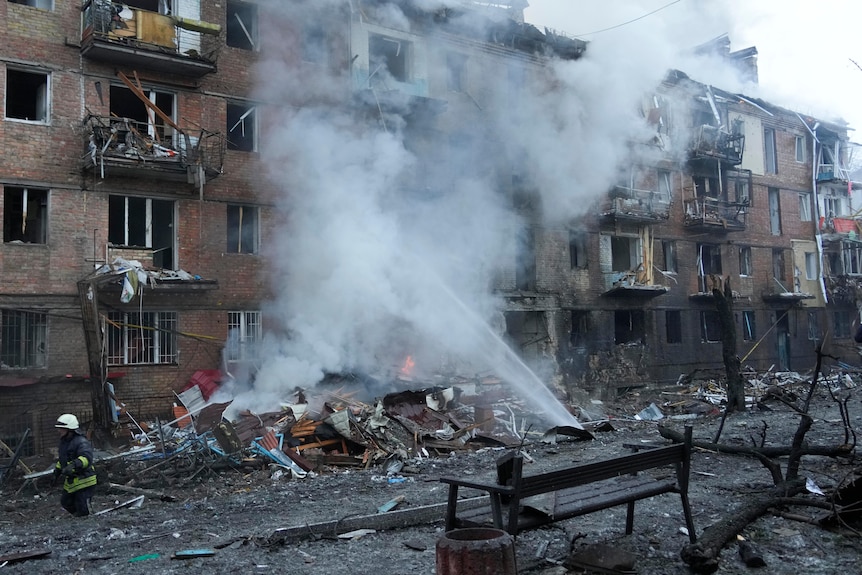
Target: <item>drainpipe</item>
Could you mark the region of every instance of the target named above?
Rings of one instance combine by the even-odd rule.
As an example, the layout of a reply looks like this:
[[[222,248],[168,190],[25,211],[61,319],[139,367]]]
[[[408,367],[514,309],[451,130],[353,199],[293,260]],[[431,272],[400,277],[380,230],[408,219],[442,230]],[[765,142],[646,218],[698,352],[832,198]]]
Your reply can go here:
[[[816,135],[816,130],[820,122],[816,122],[813,128],[810,128],[797,112],[796,114],[801,122],[809,132],[813,138],[812,153],[812,179],[813,201],[814,207],[813,211],[815,227],[815,239],[818,256],[818,260],[821,272],[819,275],[819,282],[822,296],[825,304],[827,301],[827,296],[824,277],[823,254],[822,239],[820,225],[819,200],[817,182],[818,165],[817,158],[817,148],[820,143]]]

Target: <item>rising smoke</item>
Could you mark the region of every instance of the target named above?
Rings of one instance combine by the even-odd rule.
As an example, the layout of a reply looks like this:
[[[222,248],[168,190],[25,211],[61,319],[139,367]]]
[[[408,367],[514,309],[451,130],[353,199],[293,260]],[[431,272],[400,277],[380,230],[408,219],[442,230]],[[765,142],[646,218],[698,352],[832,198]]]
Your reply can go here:
[[[295,65],[296,41],[284,37],[285,46],[268,45],[260,69],[259,97],[274,110],[261,148],[271,179],[281,194],[277,200],[279,227],[266,242],[274,297],[265,310],[268,324],[255,377],[238,376],[234,409],[270,410],[297,388],[313,387],[329,373],[362,372],[387,377],[410,355],[420,373],[494,374],[509,378],[529,379],[498,338],[504,332],[500,302],[492,293],[500,271],[513,269],[516,232],[526,224],[563,227],[587,211],[616,180],[620,166],[631,159],[631,143],[647,137],[640,103],[668,71],[673,47],[640,33],[620,42],[608,37],[595,41],[580,60],[552,63],[541,78],[525,81],[513,106],[506,77],[489,83],[476,103],[482,123],[452,131],[459,136],[437,140],[433,113],[425,126],[414,115],[407,119],[385,107],[370,121],[331,103],[346,95],[358,74],[374,76],[369,85],[386,82],[386,69],[361,70],[362,62],[352,60],[350,73],[304,75]],[[354,18],[371,16],[388,27],[406,28],[408,20],[396,3],[330,1],[282,4],[284,12],[269,20],[274,29],[293,29],[290,23],[347,10]],[[541,195],[543,219],[527,223],[502,191],[514,171],[520,171]],[[309,13],[297,14],[297,7],[306,5]],[[429,77],[445,71],[428,69]]]

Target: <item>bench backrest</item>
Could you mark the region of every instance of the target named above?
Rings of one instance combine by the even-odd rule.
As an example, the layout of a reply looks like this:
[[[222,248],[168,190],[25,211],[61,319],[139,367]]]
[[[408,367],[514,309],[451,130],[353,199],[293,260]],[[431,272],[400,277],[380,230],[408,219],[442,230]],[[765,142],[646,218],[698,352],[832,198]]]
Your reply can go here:
[[[498,483],[511,486],[519,497],[526,497],[591,483],[654,468],[672,465],[676,465],[677,480],[682,490],[687,490],[691,444],[691,430],[687,427],[685,443],[649,449],[635,453],[529,476],[523,476],[523,456],[519,455],[503,456],[498,462]]]

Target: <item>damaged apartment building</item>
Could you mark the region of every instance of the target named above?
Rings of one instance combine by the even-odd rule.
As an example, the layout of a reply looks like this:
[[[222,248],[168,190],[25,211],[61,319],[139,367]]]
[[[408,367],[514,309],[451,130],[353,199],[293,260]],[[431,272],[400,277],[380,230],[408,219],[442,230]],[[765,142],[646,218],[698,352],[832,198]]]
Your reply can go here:
[[[643,100],[643,120],[654,128],[654,139],[632,145],[648,151],[621,169],[618,186],[595,193],[602,198],[585,217],[562,226],[545,225],[533,185],[510,159],[511,151],[486,121],[490,110],[518,109],[521,93],[546,80],[549,60],[578,60],[588,44],[523,22],[524,2],[461,2],[461,7],[433,9],[405,0],[391,2],[409,23],[409,32],[383,0],[347,1],[342,3],[173,0],[106,1],[4,0],[0,4],[0,86],[3,90],[0,171],[3,243],[0,247],[0,437],[11,441],[31,428],[33,452],[53,446],[56,414],[69,411],[105,427],[116,421],[120,404],[141,418],[166,414],[187,382],[212,380],[217,372],[248,362],[267,324],[262,310],[273,289],[266,278],[278,190],[265,178],[261,155],[274,105],[255,90],[255,63],[267,54],[268,38],[282,38],[277,57],[288,61],[302,90],[288,95],[293,107],[326,101],[376,125],[403,120],[407,146],[420,158],[410,185],[447,187],[446,175],[429,178],[427,167],[441,162],[495,176],[500,194],[518,208],[526,224],[512,235],[511,261],[495,272],[494,292],[504,303],[503,334],[521,356],[560,386],[605,394],[629,385],[676,379],[682,371],[721,365],[720,334],[710,292],[717,277],[730,277],[744,362],[760,368],[805,369],[812,363],[814,343],[827,333],[846,339],[855,305],[854,275],[858,237],[839,222],[850,211],[846,128],[699,83],[676,71]],[[729,54],[753,69],[754,50]],[[482,149],[479,156],[462,154],[467,147]],[[822,282],[821,260],[830,279]]]

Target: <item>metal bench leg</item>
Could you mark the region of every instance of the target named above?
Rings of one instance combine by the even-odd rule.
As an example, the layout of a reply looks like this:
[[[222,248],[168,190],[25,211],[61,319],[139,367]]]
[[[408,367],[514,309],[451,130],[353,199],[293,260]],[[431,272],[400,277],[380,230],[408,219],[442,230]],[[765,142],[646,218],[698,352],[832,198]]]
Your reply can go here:
[[[458,485],[450,484],[448,496],[446,517],[445,526],[446,531],[450,531],[456,527],[457,517],[456,519],[457,510]]]
[[[632,534],[633,530],[634,510],[636,502],[632,501],[627,504],[626,530],[625,531],[626,535]]]
[[[691,511],[688,498],[686,492],[680,492],[686,524],[689,534],[689,539],[692,544],[696,543],[696,534]]]

